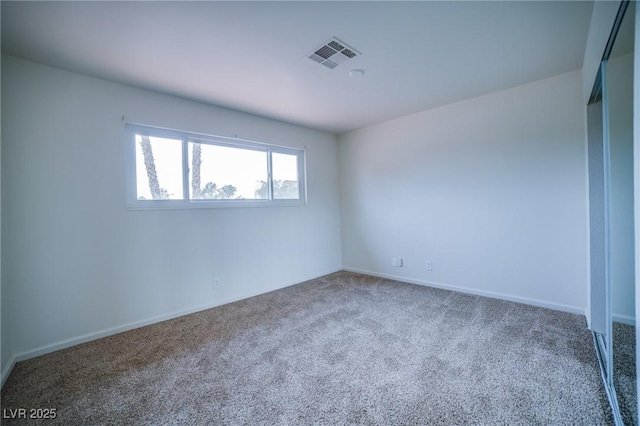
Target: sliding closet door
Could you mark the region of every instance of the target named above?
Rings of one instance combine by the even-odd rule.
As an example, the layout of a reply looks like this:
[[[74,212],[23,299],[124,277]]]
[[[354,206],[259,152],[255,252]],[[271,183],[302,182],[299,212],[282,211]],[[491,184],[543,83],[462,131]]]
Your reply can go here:
[[[605,198],[603,144],[602,100],[599,90],[594,95],[591,102],[587,107],[588,121],[588,159],[589,181],[590,245],[590,259],[591,299],[591,330],[603,336],[607,334],[608,324],[607,316],[608,301],[605,271]]]
[[[640,124],[638,117],[638,69],[637,45],[635,41],[640,35],[636,31],[636,2],[622,1],[620,5],[603,57],[601,65],[587,109],[588,131],[591,303],[591,325],[597,345],[598,356],[616,425],[638,425],[636,352],[637,332],[636,304],[640,305],[636,289],[640,273],[637,258],[640,236],[638,232],[640,191],[640,146],[638,139]]]
[[[635,239],[634,243],[636,256],[635,263],[635,310],[636,314],[635,318],[636,358],[636,416],[638,416],[638,407],[640,407],[640,388],[638,385],[637,375],[639,370],[637,366],[640,359],[640,314],[640,275],[640,263],[637,258],[640,253],[640,7],[636,6],[634,36],[635,41],[634,46],[634,69],[633,78],[634,82],[633,97],[633,103],[634,107],[633,116],[634,185]]]
[[[609,269],[612,323],[613,386],[622,423],[626,425],[637,425],[637,392],[635,362],[635,271],[634,208],[633,97],[635,3],[629,3],[616,34],[615,42],[606,63],[605,96],[607,127],[605,143],[608,148],[609,165],[608,170],[609,200],[608,208],[609,222]]]

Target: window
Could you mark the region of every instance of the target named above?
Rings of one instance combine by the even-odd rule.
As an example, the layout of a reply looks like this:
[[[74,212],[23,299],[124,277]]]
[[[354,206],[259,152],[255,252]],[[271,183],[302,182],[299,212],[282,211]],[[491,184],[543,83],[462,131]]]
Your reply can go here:
[[[182,141],[178,139],[171,139],[151,136],[143,134],[135,134],[136,156],[136,167],[137,199],[142,200],[165,199],[183,199],[183,192],[181,169]],[[161,188],[160,181],[163,184]]]
[[[297,205],[305,203],[304,151],[260,143],[127,124],[127,136],[129,164],[129,184],[128,205],[134,208],[169,208]]]

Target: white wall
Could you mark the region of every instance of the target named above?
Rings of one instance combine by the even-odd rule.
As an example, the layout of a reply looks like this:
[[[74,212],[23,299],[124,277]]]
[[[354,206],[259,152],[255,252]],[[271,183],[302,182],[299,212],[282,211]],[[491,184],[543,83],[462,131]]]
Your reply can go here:
[[[634,227],[633,157],[633,53],[609,59],[607,67],[607,85],[609,105],[610,175],[610,237],[612,314],[614,321],[635,324],[635,276]]]
[[[6,56],[2,58],[3,162],[3,283],[12,286],[13,351],[23,358],[62,347],[104,334],[288,285],[341,269],[340,224],[336,139],[333,135],[98,80]],[[302,207],[127,211],[125,191],[125,148],[123,116],[133,122],[265,142],[300,148],[307,145],[308,205]],[[221,289],[212,291],[212,277],[221,278]]]
[[[582,102],[581,70],[361,129],[339,137],[343,264],[345,268],[488,295],[583,313],[586,309],[587,257],[584,106]],[[390,259],[395,256],[404,258],[404,268],[392,268]],[[425,260],[433,260],[433,272],[425,271]]]

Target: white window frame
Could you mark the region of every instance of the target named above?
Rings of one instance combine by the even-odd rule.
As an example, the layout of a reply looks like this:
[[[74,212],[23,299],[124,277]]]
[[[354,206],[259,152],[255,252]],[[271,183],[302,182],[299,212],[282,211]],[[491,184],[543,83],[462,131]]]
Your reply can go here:
[[[306,175],[306,154],[305,150],[251,141],[162,128],[139,124],[125,123],[126,147],[127,205],[129,209],[182,209],[205,208],[256,207],[281,206],[298,206],[307,204]],[[236,200],[214,199],[190,199],[190,192],[188,147],[190,142],[257,151],[267,152],[267,159],[268,199],[244,199]],[[183,198],[162,200],[146,199],[142,200],[137,198],[136,144],[135,138],[136,134],[144,134],[157,137],[182,140],[182,170]],[[273,192],[272,153],[279,153],[297,156],[298,185],[299,199],[273,199]]]

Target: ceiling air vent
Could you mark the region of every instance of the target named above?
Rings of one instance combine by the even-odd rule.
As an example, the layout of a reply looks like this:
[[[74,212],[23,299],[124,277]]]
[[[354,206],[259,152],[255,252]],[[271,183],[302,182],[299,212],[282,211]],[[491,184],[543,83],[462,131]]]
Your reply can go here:
[[[355,49],[349,46],[345,43],[334,37],[318,47],[308,55],[308,58],[325,66],[332,69],[336,67],[347,60],[351,59],[362,54]]]

